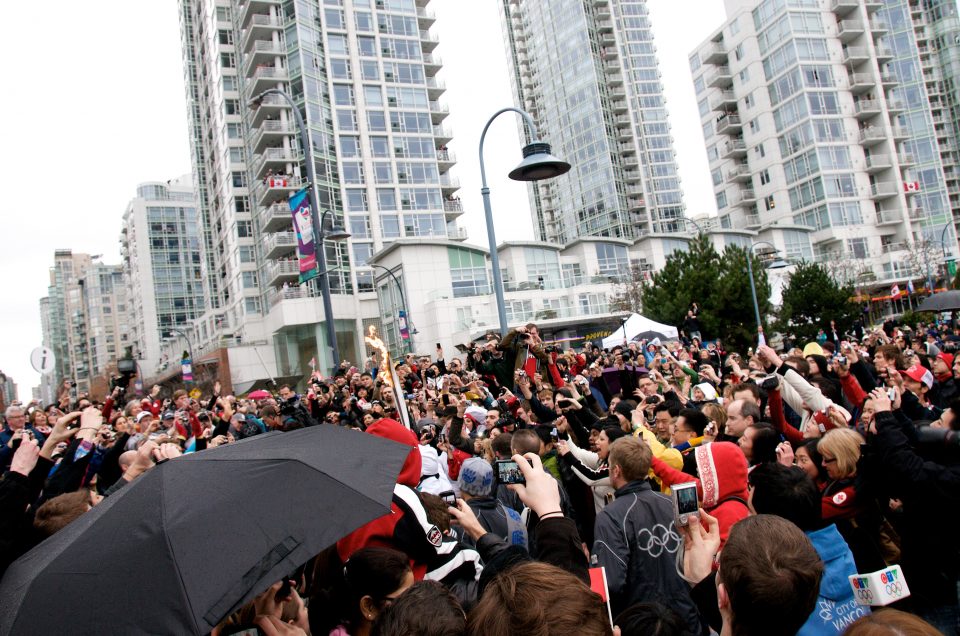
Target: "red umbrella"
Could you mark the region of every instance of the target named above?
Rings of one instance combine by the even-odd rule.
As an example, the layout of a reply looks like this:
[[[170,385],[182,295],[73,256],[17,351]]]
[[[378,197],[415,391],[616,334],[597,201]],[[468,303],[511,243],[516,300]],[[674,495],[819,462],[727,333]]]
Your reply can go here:
[[[256,390],[251,392],[246,396],[250,399],[258,400],[262,399],[266,399],[271,397],[271,395],[268,391],[264,390]]]

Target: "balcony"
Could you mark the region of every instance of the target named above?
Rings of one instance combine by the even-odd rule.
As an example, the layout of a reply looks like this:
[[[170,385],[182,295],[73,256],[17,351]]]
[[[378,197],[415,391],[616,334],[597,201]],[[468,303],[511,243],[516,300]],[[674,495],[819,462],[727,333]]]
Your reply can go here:
[[[906,242],[896,242],[892,243],[886,243],[881,246],[881,253],[885,254],[889,254],[903,251],[907,251],[909,246]]]
[[[734,135],[739,133],[742,129],[742,122],[739,114],[731,113],[717,119],[716,128],[717,134]]]
[[[725,159],[730,158],[747,156],[747,147],[745,143],[742,139],[736,139],[727,142],[724,146],[720,156]]]
[[[921,221],[926,220],[928,215],[925,210],[921,207],[914,207],[909,209],[909,217],[911,221]]]
[[[735,191],[728,201],[731,206],[752,206],[756,201],[756,196],[755,191],[751,188],[742,188]]]
[[[629,184],[634,183],[632,184],[640,183],[642,179],[642,173],[638,170],[627,170],[623,172],[623,180]]]
[[[302,159],[302,155],[296,149],[280,148],[267,148],[262,154],[253,156],[253,163],[254,173],[258,179],[262,179],[266,178],[269,171],[280,174],[286,174],[290,172],[293,165],[299,163]]]
[[[257,187],[258,205],[265,207],[281,201],[286,201],[292,193],[306,185],[306,180],[296,177],[290,177],[277,175],[259,182]]]
[[[441,173],[448,171],[456,162],[456,156],[452,151],[446,150],[437,150],[437,160],[439,165],[439,169]]]
[[[904,140],[910,137],[909,131],[905,128],[897,126],[892,126],[892,134],[894,139],[899,141]]]
[[[873,146],[884,142],[887,140],[887,136],[883,128],[878,126],[872,126],[860,130],[859,137],[859,144],[866,146]]]
[[[249,19],[252,15],[263,14],[269,14],[274,6],[278,12],[282,4],[281,0],[247,0],[240,8],[239,23],[242,29],[247,27]]]
[[[439,38],[426,30],[420,30],[420,36],[421,48],[426,53],[431,53],[439,44]]]
[[[263,241],[264,257],[270,259],[275,259],[282,255],[288,254],[296,250],[297,244],[296,234],[292,231],[287,232],[281,232],[265,235]]]
[[[900,113],[906,110],[905,105],[902,101],[887,99],[887,110],[892,114]]]
[[[287,136],[299,134],[292,120],[284,121],[273,119],[264,121],[256,130],[254,134],[253,147],[253,153],[261,153],[266,146],[279,143]]]
[[[876,212],[876,221],[879,226],[899,224],[903,222],[903,213],[898,209],[878,209]]]
[[[720,65],[728,62],[728,54],[722,43],[714,42],[710,42],[701,53],[701,59],[703,63],[715,65]]]
[[[622,73],[616,72],[618,73],[608,73],[606,76],[607,83],[611,86],[616,87],[622,86],[624,79]]]
[[[869,24],[871,33],[875,36],[877,35],[881,35],[889,31],[889,27],[887,23],[881,20],[875,19],[870,19]]]
[[[440,178],[440,186],[445,195],[450,195],[457,190],[460,189],[460,183],[458,178],[447,175],[442,175]]]
[[[755,213],[749,213],[745,215],[745,225],[747,229],[756,229],[762,226],[761,218],[759,214]]]
[[[870,61],[870,54],[868,48],[863,46],[850,46],[843,48],[842,59],[842,63],[853,66]]]
[[[261,40],[271,40],[273,32],[281,32],[283,27],[280,17],[267,14],[255,13],[250,16],[246,27],[241,36],[243,52],[248,52],[252,47],[254,42]]]
[[[635,143],[625,142],[620,142],[617,147],[620,153],[625,155],[629,155],[636,154],[637,150]]]
[[[724,90],[712,96],[709,103],[711,110],[718,111],[725,111],[737,105],[737,99],[735,93],[731,90]]]
[[[294,259],[285,259],[276,261],[267,265],[264,269],[264,275],[267,285],[273,287],[277,287],[285,283],[289,283],[298,280],[299,276],[299,262]]]
[[[880,80],[882,84],[886,87],[894,86],[899,84],[900,80],[896,74],[888,71],[884,71],[880,73]]]
[[[639,169],[639,159],[636,154],[632,154],[634,155],[627,156],[622,159],[622,165],[624,169],[628,170]]]
[[[608,95],[610,99],[615,101],[620,100],[626,100],[627,96],[624,87],[620,86],[611,89]]]
[[[631,196],[627,198],[627,207],[630,212],[638,213],[645,209],[645,199],[641,196]]]
[[[894,55],[893,51],[888,47],[878,43],[875,47],[875,55],[877,59],[878,63],[882,64],[888,62],[893,59]]]
[[[274,88],[280,83],[289,81],[289,75],[286,68],[279,68],[272,66],[259,66],[254,72],[252,76],[248,81],[246,92],[248,98],[252,98],[269,88]]]
[[[617,58],[619,54],[616,46],[609,46],[601,49],[601,54],[604,59],[608,60],[612,60]]]
[[[859,100],[855,102],[855,114],[858,119],[866,119],[874,117],[882,112],[882,103],[878,100],[866,100]]]
[[[458,199],[449,200],[449,199],[443,202],[443,207],[446,219],[449,221],[455,219],[463,214],[464,212],[461,201]]]
[[[849,87],[851,92],[855,94],[862,94],[873,90],[876,85],[876,79],[872,73],[851,73],[849,76]]]
[[[839,16],[845,16],[855,11],[859,8],[859,0],[832,0],[831,5],[831,11],[832,11]]]
[[[283,203],[277,203],[260,209],[260,225],[262,231],[270,232],[274,232],[282,230],[289,230],[292,226],[292,216],[291,211],[288,205]]]
[[[851,19],[841,20],[838,24],[838,36],[841,41],[845,43],[852,41],[865,33],[865,28],[863,23],[859,20]]]
[[[442,145],[448,144],[453,138],[452,131],[445,126],[433,126],[432,132],[436,142]]]
[[[468,233],[467,228],[463,227],[458,227],[451,229],[448,228],[447,233],[447,239],[454,241],[465,241],[468,237]]]
[[[424,72],[427,77],[434,77],[442,68],[442,59],[437,55],[431,53],[423,55]]]
[[[260,102],[259,107],[253,110],[253,118],[251,124],[252,127],[257,127],[265,120],[278,118],[281,111],[289,109],[289,105],[284,98],[279,95],[272,94],[263,97]]]
[[[428,28],[434,24],[436,20],[436,16],[433,11],[425,8],[417,8],[417,15],[419,28],[424,29]]]
[[[901,168],[910,166],[915,165],[916,161],[914,155],[906,153],[899,153],[898,156],[898,161],[901,167]]]
[[[749,182],[752,178],[752,174],[750,170],[749,165],[745,163],[737,164],[727,172],[727,179],[736,182]]]
[[[628,104],[625,99],[621,100],[613,101],[610,105],[610,109],[616,114],[622,114],[628,112]]]
[[[891,157],[886,154],[871,154],[866,156],[866,169],[869,174],[875,174],[884,170],[890,169],[892,165]]]
[[[708,71],[706,78],[706,82],[710,87],[719,88],[726,88],[732,86],[733,80],[732,74],[728,66],[717,66]]]
[[[439,103],[435,101],[430,101],[429,106],[432,122],[435,126],[439,124],[449,115],[449,110],[448,106]]]
[[[437,100],[446,90],[445,82],[432,77],[433,78],[427,78],[426,83],[429,100]]]
[[[285,45],[281,42],[276,43],[271,40],[256,40],[254,44],[252,51],[245,56],[243,72],[244,76],[248,76],[257,66],[273,64],[277,56],[286,56],[286,50]]]
[[[611,32],[605,32],[600,34],[599,38],[599,42],[601,46],[611,46],[611,47],[616,45],[616,40],[614,35],[611,30]]]
[[[871,185],[870,196],[873,200],[880,200],[887,199],[898,196],[899,192],[898,184],[894,182],[878,182]]]

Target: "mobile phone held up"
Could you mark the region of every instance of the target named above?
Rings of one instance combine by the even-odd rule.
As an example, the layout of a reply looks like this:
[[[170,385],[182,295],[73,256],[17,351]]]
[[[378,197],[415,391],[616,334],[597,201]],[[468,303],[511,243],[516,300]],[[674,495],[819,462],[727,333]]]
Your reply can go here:
[[[678,525],[683,526],[688,526],[690,516],[699,516],[697,488],[696,482],[685,482],[687,483],[678,484],[671,486],[674,509]]]
[[[497,477],[500,483],[505,485],[514,484],[525,484],[525,479],[516,461],[510,460],[496,460]]]

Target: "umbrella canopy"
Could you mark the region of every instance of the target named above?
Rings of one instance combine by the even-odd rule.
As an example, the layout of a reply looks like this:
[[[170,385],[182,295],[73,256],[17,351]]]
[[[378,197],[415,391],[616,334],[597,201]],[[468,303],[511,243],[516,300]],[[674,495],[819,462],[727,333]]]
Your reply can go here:
[[[923,300],[916,311],[947,311],[960,310],[960,290],[951,290],[931,295]]]
[[[319,426],[286,433],[270,433],[161,463],[20,558],[6,572],[0,586],[0,634],[209,633],[220,620],[356,528],[389,512],[395,482],[410,448],[388,440],[332,426]]]
[[[265,399],[271,397],[271,393],[265,390],[259,389],[261,390],[255,390],[249,393],[247,396],[250,399],[256,400]]]
[[[656,322],[638,314],[633,314],[609,336],[603,339],[602,348],[610,349],[618,345],[622,345],[627,342],[643,338],[650,339],[656,337],[663,341],[678,339],[678,331],[675,327]]]

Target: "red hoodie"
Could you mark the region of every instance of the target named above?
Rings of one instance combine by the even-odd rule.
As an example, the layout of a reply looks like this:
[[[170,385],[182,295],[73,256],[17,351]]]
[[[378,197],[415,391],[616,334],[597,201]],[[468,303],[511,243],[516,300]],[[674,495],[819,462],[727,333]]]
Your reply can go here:
[[[673,468],[661,460],[654,457],[652,464],[654,471],[664,484],[670,485],[692,481],[696,481],[703,509],[718,520],[722,548],[729,534],[731,527],[737,522],[749,516],[747,485],[748,464],[742,450],[735,444],[728,442],[714,442],[699,446],[694,450],[699,479]]]

